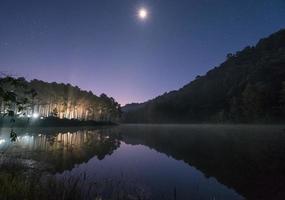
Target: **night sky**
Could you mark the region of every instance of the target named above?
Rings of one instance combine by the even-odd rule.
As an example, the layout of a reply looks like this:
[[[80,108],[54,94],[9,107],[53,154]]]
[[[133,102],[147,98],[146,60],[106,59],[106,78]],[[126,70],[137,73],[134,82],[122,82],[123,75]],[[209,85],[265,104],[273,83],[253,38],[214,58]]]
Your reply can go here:
[[[243,48],[248,45],[254,45],[259,39],[285,27],[285,0],[151,0],[147,1],[127,0],[94,0],[90,1],[80,0],[37,0],[33,1],[25,0],[0,0],[0,71],[17,76],[23,76],[29,80],[35,78],[50,82],[54,81],[74,84],[85,90],[90,90],[98,95],[102,93],[112,96],[121,104],[144,101],[171,90],[180,88],[198,75],[202,75],[225,60],[227,53],[232,53]],[[144,20],[138,18],[137,13],[142,6],[150,13]]]

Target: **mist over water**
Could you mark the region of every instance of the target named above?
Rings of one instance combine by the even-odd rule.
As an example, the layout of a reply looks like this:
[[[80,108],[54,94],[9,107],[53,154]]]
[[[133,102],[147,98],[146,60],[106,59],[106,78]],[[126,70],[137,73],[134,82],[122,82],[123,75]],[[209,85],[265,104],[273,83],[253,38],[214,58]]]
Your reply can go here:
[[[204,125],[123,125],[109,128],[93,129],[88,128],[76,129],[41,128],[37,129],[22,129],[16,130],[19,134],[17,142],[13,144],[9,143],[9,136],[7,130],[2,129],[0,139],[0,150],[5,152],[7,156],[20,158],[43,166],[44,170],[59,180],[75,180],[79,183],[82,194],[88,199],[88,195],[99,194],[104,197],[111,197],[115,193],[125,191],[131,195],[140,195],[147,199],[265,199],[270,199],[274,196],[276,200],[284,197],[283,187],[285,178],[283,171],[285,167],[285,135],[284,126],[246,125]],[[90,187],[93,183],[97,187]]]

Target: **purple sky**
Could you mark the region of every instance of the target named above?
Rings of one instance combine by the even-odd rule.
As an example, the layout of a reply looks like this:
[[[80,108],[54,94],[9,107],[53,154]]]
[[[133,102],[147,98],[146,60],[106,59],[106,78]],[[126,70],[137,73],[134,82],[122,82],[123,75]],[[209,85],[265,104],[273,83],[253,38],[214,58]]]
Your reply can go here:
[[[103,92],[113,97],[122,104],[133,102],[142,102],[168,91],[179,88],[192,80],[196,75],[203,74],[223,61],[228,53],[237,51],[248,45],[253,45],[261,38],[285,27],[285,0],[241,0],[237,1],[229,0],[126,0],[51,0],[47,1],[41,0],[0,0],[0,71],[30,79],[35,78],[50,82],[54,81],[74,84],[85,90],[91,90],[98,95]],[[144,21],[139,20],[136,15],[138,9],[143,6],[150,12],[149,18]]]

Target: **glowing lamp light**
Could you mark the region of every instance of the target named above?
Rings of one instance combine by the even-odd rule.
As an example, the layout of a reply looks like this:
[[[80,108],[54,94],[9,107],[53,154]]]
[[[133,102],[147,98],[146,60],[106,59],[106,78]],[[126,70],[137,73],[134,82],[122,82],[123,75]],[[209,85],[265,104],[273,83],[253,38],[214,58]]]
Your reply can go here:
[[[39,114],[37,113],[33,113],[32,117],[36,119],[37,118],[39,117]]]
[[[4,139],[0,139],[0,145],[6,142],[6,140]]]

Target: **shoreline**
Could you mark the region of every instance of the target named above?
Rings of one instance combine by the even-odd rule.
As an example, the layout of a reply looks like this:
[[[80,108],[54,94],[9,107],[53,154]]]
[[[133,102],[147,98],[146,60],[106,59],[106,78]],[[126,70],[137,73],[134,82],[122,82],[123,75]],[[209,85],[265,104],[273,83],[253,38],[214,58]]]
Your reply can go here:
[[[89,120],[83,121],[85,120],[69,119],[62,119],[54,117],[48,117],[43,119],[37,118],[38,119],[28,118],[15,118],[15,119],[7,117],[8,118],[1,118],[0,121],[0,127],[5,128],[18,128],[39,127],[90,127],[103,126],[118,125],[117,123],[110,121],[97,121]]]

